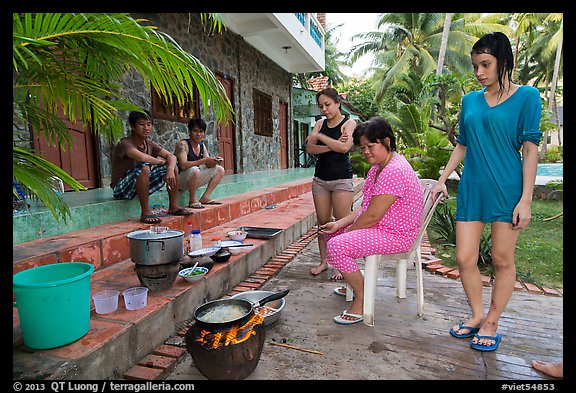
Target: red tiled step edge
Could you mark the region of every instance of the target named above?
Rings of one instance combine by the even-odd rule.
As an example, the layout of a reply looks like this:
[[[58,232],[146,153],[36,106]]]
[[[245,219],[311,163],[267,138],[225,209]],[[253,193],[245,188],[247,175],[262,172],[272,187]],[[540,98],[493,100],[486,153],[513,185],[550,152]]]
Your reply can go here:
[[[543,294],[551,296],[563,296],[563,292],[560,290],[548,287],[538,285],[531,283],[516,281],[514,289],[516,291],[527,291],[536,294]],[[458,269],[444,266],[439,259],[434,259],[433,261],[428,263],[423,261],[424,269],[432,273],[439,274],[452,279],[459,279],[460,275]],[[492,286],[492,278],[489,276],[481,275],[483,286]]]
[[[139,222],[139,217],[135,217],[128,220],[105,224],[95,227],[18,244],[13,246],[13,274],[38,266],[60,262],[82,261],[92,263],[96,270],[103,268],[130,258],[129,245],[126,234],[139,229],[149,229],[148,225]],[[203,231],[218,226],[247,214],[260,210],[269,205],[281,202],[311,191],[311,179],[305,179],[281,185],[220,199],[223,204],[214,206],[209,205],[189,217],[167,216],[163,218],[163,224],[173,229],[182,230],[186,228],[186,222],[191,221],[193,227]],[[204,239],[204,243],[209,243],[211,239]]]

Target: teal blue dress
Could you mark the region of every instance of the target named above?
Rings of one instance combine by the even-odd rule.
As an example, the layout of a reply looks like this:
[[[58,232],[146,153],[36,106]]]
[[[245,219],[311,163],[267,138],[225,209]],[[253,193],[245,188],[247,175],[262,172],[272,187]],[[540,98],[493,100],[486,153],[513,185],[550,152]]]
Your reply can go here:
[[[537,89],[529,86],[519,86],[515,93],[503,102],[493,107],[489,106],[484,97],[484,89],[468,93],[463,97],[457,142],[466,147],[463,173],[458,187],[456,217],[456,221],[479,221],[487,223],[497,221],[512,222],[512,213],[522,194],[523,169],[520,151],[524,140],[539,146],[542,134],[540,130],[541,108],[541,98]]]

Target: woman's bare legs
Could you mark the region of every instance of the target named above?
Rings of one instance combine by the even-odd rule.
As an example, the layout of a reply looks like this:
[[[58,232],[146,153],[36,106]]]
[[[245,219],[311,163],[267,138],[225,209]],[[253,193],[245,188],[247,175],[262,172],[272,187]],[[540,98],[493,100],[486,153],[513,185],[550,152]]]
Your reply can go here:
[[[520,230],[513,230],[510,223],[500,222],[494,222],[491,224],[492,242],[492,263],[495,269],[495,275],[492,287],[490,306],[488,312],[481,325],[478,335],[483,336],[496,336],[498,328],[499,319],[510,298],[511,298],[516,280],[516,271],[514,259],[514,251]],[[492,345],[496,341],[488,339],[479,339],[473,338],[472,343],[478,342],[484,345]]]
[[[456,258],[462,285],[472,311],[472,317],[462,324],[472,327],[479,327],[484,317],[484,310],[482,298],[482,288],[483,286],[480,273],[477,264],[479,253],[480,240],[485,224],[478,221],[467,222],[461,221],[456,221]],[[458,325],[451,328],[458,334],[462,335],[471,332],[467,328],[460,329]]]
[[[337,220],[349,214],[350,214],[353,202],[354,194],[353,192],[337,192],[337,193],[317,195],[313,195],[317,218],[317,224],[322,225],[330,221],[334,218]],[[328,267],[326,260],[326,242],[324,236],[320,235],[318,237],[318,241],[320,256],[320,264],[310,270],[311,275],[317,275],[325,271]],[[334,280],[342,280],[341,272],[337,272],[330,278]]]
[[[313,197],[317,219],[317,225],[322,225],[328,222],[332,219],[332,199],[330,194],[324,194],[320,195],[313,195]],[[326,260],[326,242],[323,235],[318,235],[318,241],[320,256],[320,264],[310,270],[310,273],[315,276],[327,270],[328,266]]]
[[[356,314],[363,315],[364,289],[364,279],[362,274],[360,270],[357,271],[349,273],[341,273],[344,279],[352,288],[354,293],[354,297],[352,303],[346,311],[350,314]],[[342,316],[343,319],[350,319],[343,315]]]

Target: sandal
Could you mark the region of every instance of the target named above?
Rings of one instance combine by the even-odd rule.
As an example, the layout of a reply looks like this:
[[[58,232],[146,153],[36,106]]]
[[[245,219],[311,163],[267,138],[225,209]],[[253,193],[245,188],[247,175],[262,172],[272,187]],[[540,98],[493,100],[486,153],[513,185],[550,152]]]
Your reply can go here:
[[[149,215],[142,216],[140,219],[140,222],[148,224],[154,224],[161,223],[162,221],[162,219],[153,214]]]
[[[454,330],[452,326],[449,331],[450,333],[453,337],[460,338],[469,338],[474,336],[479,330],[479,328],[477,328],[465,325],[463,323],[459,323],[458,328],[458,330]],[[459,334],[458,332],[463,329],[468,330],[468,332],[466,333]]]
[[[186,210],[187,209],[181,208],[173,212],[168,212],[167,214],[175,216],[189,216],[193,214],[194,213]]]
[[[340,296],[346,297],[346,287],[342,286],[343,287],[338,287],[334,288],[334,293]]]
[[[212,199],[210,200],[209,200],[205,202],[199,202],[205,205],[222,205],[223,203]]]
[[[349,325],[358,323],[363,321],[363,316],[359,314],[355,314],[349,313],[345,309],[341,314],[335,317],[334,316],[334,321],[338,324],[345,325]]]
[[[501,336],[498,332],[495,336],[484,336],[478,335],[477,332],[474,336],[477,340],[476,344],[472,342],[473,340],[469,343],[470,347],[479,351],[485,351],[483,352],[493,351],[497,349],[501,341]],[[487,345],[479,342],[480,339],[487,339],[493,341],[495,342],[491,345]]]

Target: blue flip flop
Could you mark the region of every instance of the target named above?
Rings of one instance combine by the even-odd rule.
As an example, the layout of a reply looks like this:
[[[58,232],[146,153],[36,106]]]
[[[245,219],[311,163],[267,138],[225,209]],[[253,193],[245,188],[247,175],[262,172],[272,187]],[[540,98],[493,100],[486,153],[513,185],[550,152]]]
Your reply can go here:
[[[470,342],[470,347],[477,350],[482,351],[493,351],[497,349],[501,340],[501,336],[498,332],[496,336],[483,336],[476,334],[474,335],[478,340],[483,339],[495,340],[495,343],[491,345],[483,345],[478,343],[474,343]]]
[[[467,333],[463,334],[459,334],[452,329],[454,328],[450,328],[450,333],[453,337],[460,338],[469,338],[474,336],[479,330],[479,328],[476,328],[465,325],[462,323],[459,324],[459,328],[458,330],[462,329],[466,329],[471,330]]]

